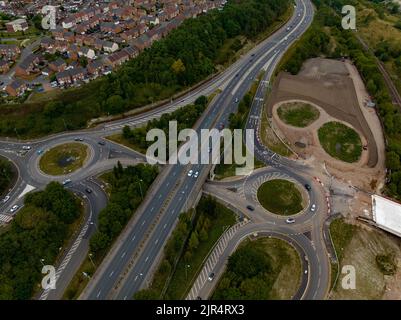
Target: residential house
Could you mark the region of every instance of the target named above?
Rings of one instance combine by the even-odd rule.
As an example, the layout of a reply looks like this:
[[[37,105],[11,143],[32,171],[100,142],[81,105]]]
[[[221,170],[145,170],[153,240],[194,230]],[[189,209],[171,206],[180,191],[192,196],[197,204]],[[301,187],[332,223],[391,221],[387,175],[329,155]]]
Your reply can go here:
[[[26,76],[31,74],[32,73],[37,71],[36,67],[40,60],[39,56],[35,55],[36,54],[32,54],[27,57],[18,65],[17,66],[15,70],[15,74],[18,76]]]
[[[108,41],[104,41],[103,44],[103,49],[105,52],[112,53],[118,50],[119,48],[118,44],[117,44],[113,42]]]
[[[18,80],[15,80],[8,85],[6,87],[6,91],[10,96],[14,96],[15,97],[24,94],[27,89],[27,85],[24,82],[17,79]]]
[[[20,53],[21,53],[20,49],[17,45],[13,44],[0,44],[0,56],[2,56],[10,60],[16,60]]]
[[[57,82],[61,85],[71,84],[72,82],[71,76],[69,70],[65,70],[56,74],[56,78]]]
[[[86,76],[87,73],[85,69],[81,67],[77,67],[79,68],[76,68],[69,70],[70,75],[73,82],[78,82],[76,81],[84,80]]]
[[[78,51],[78,55],[81,56],[83,56],[91,60],[96,58],[96,55],[94,50],[90,48],[86,47],[81,47]]]
[[[21,31],[26,31],[29,27],[27,21],[24,19],[16,19],[16,20],[9,22],[5,24],[6,26],[7,31],[11,33]]]
[[[9,69],[9,64],[8,62],[4,60],[0,60],[0,73],[6,73],[8,72],[10,68]]]
[[[100,75],[102,72],[104,68],[104,65],[102,61],[100,60],[96,60],[88,63],[87,67],[88,73],[96,77]]]
[[[50,63],[49,62],[49,67],[52,71],[57,72],[61,72],[65,70],[67,66],[66,62],[62,59],[58,59],[54,61]]]

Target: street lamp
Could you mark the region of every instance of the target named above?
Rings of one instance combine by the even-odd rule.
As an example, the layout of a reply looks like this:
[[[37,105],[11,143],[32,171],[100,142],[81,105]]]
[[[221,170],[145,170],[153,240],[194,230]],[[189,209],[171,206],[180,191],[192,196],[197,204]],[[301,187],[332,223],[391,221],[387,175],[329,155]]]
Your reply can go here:
[[[40,261],[44,267],[44,263],[45,259],[41,258],[43,259],[40,259]]]
[[[94,263],[93,258],[92,260],[93,254],[91,253],[89,253],[88,256],[94,268],[96,268],[96,265]]]
[[[141,181],[142,183],[143,181],[141,178],[138,183],[139,183],[140,190],[142,201],[143,199],[143,194],[141,185]]]
[[[191,267],[190,266],[188,263],[185,267],[186,281],[187,279],[187,269]]]

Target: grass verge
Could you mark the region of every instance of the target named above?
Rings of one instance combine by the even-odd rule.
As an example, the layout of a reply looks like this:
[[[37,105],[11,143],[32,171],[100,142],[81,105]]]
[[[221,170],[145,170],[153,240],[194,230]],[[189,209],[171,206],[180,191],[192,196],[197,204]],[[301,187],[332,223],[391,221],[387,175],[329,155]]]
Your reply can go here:
[[[286,103],[280,106],[277,111],[280,119],[287,124],[292,126],[299,127],[303,128],[308,126],[318,119],[320,113],[316,108],[309,104],[297,102],[293,102],[291,103]]]

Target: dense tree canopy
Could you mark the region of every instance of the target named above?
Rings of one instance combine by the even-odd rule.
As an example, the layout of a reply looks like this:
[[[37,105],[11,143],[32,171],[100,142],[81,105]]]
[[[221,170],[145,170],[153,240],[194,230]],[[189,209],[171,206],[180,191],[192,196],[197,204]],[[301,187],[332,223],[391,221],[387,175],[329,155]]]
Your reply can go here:
[[[30,299],[36,284],[40,282],[42,265],[41,258],[47,264],[53,264],[56,257],[68,234],[68,226],[80,215],[80,207],[79,202],[72,193],[66,190],[58,183],[52,182],[42,191],[28,194],[25,199],[25,204],[11,223],[11,229],[0,235],[0,299]]]

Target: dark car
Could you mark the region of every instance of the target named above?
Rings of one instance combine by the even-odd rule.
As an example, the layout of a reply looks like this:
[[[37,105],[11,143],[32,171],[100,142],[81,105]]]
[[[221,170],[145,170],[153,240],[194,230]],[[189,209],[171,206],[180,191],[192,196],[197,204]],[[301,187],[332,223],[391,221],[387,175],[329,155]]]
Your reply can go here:
[[[83,139],[83,138],[78,137],[73,140],[75,141],[81,141],[82,143]]]
[[[104,146],[106,143],[103,141],[99,141],[98,144],[102,146]]]
[[[246,208],[251,211],[254,211],[255,209],[253,206],[249,205],[248,204]]]
[[[312,188],[311,187],[309,184],[305,184],[305,189],[309,191],[311,191]]]
[[[93,192],[92,191],[89,187],[84,190],[89,194]]]

